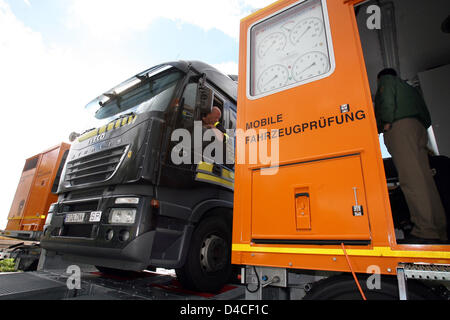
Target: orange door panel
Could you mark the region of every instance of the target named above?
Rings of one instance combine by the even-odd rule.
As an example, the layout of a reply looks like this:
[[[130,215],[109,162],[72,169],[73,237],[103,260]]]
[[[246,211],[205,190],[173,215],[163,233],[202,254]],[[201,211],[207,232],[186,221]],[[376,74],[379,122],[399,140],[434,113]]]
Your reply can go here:
[[[296,164],[281,167],[277,175],[269,176],[262,176],[259,170],[253,171],[252,218],[252,236],[253,240],[260,243],[265,242],[257,240],[337,240],[370,240],[370,232],[362,173],[361,162],[359,155],[340,158]],[[358,208],[362,208],[362,216],[359,212]]]
[[[19,219],[23,217],[24,209],[27,199],[29,195],[35,173],[36,169],[32,169],[27,171],[23,172],[17,188],[15,196],[12,204],[8,218],[9,220],[14,219]]]
[[[44,154],[39,165],[38,169],[34,183],[26,209],[25,216],[28,217],[36,217],[37,219],[41,219],[41,215],[46,215],[45,208],[48,197],[50,192],[51,186],[51,179],[58,156],[60,149],[56,149]]]

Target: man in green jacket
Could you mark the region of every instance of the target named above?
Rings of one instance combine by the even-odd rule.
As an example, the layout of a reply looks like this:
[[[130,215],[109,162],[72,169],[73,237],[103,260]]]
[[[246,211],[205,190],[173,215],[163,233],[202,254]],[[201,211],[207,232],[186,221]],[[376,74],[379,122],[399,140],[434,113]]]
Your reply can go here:
[[[379,134],[384,132],[384,142],[393,159],[398,172],[401,187],[408,205],[414,227],[407,242],[422,244],[439,244],[447,241],[445,212],[429,166],[428,153],[428,137],[427,130],[431,125],[431,118],[423,98],[417,90],[398,77],[396,71],[392,69],[385,69],[378,74],[378,90],[375,100],[375,112]]]

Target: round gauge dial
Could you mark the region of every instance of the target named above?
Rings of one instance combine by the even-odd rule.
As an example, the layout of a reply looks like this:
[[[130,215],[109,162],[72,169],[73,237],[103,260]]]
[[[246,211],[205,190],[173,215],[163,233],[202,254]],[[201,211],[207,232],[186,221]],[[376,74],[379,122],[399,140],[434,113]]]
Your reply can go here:
[[[279,88],[285,86],[288,80],[289,76],[289,71],[285,66],[277,64],[270,67],[263,72],[260,76],[257,83],[260,93],[271,91]]]
[[[287,43],[287,38],[284,34],[280,32],[276,32],[268,36],[263,40],[259,46],[258,50],[258,54],[260,58],[264,58],[269,54],[278,51],[282,51],[285,47]]]
[[[320,52],[310,52],[300,57],[294,64],[292,72],[294,79],[298,82],[324,74],[330,70],[330,65],[329,58],[324,54]]]
[[[291,42],[295,45],[302,43],[308,43],[314,40],[319,38],[323,31],[323,21],[318,18],[308,18],[301,21],[293,28],[291,32],[290,37]]]

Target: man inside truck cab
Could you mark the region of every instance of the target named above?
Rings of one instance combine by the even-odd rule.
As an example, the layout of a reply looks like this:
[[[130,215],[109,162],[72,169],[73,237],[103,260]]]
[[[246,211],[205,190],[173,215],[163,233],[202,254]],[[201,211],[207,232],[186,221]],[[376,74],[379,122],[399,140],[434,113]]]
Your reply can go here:
[[[214,105],[211,112],[204,117],[202,118],[203,126],[206,129],[210,129],[214,130],[215,135],[217,139],[221,142],[224,140],[224,136],[226,136],[226,131],[220,121],[222,117],[222,112],[219,107],[215,106]]]
[[[439,193],[435,184],[429,164],[427,147],[428,141],[427,129],[431,126],[431,118],[423,98],[417,90],[398,77],[396,71],[392,69],[383,69],[378,76],[378,89],[375,100],[375,111],[379,133],[384,133],[384,142],[391,155],[398,172],[400,185],[406,200],[414,226],[409,238],[405,239],[405,243],[426,244],[447,243],[446,217]]]

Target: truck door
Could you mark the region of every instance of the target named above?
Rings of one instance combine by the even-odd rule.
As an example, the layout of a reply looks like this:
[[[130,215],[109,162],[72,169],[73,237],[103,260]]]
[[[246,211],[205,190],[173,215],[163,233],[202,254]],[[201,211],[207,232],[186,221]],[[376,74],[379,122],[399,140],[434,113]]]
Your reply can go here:
[[[235,225],[249,226],[250,230],[243,228],[235,231],[237,238],[259,244],[346,244],[367,245],[373,240],[369,222],[372,214],[378,210],[387,210],[387,193],[379,184],[385,184],[371,98],[353,8],[349,1],[308,0],[304,1],[280,1],[244,20],[241,25],[241,60],[240,79],[247,79],[240,83],[238,128],[246,130],[246,153],[256,143],[261,149],[262,141],[279,144],[279,163],[267,165],[259,159],[256,164],[239,164],[237,168],[236,196]]]

